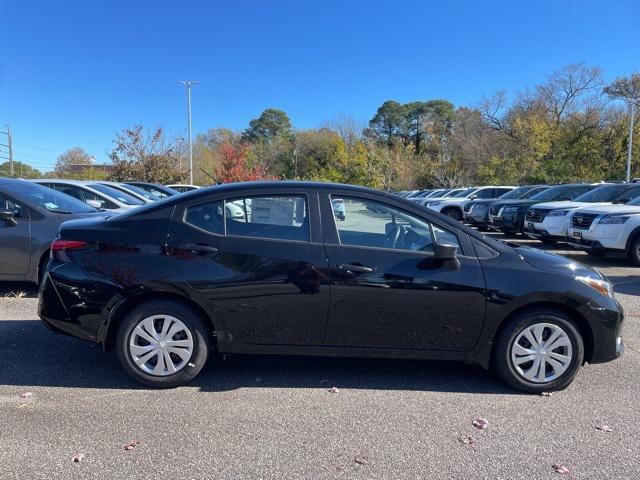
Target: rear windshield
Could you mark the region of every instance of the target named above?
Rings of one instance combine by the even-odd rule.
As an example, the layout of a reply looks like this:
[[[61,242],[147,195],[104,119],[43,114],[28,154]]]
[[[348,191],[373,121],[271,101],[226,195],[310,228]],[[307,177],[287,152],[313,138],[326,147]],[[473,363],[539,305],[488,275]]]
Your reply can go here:
[[[99,210],[73,197],[44,186],[29,182],[23,181],[2,185],[4,190],[18,201],[25,200],[51,212],[62,213],[76,214],[91,213]]]
[[[116,200],[126,205],[138,206],[144,204],[144,202],[128,194],[114,188],[101,184],[95,183],[97,184],[89,184],[88,186],[106,195],[111,198]]]

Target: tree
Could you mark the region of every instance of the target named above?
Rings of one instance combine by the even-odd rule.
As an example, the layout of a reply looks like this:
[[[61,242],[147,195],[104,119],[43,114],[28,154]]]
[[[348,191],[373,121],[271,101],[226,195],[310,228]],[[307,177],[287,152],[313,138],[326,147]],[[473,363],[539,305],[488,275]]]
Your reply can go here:
[[[259,118],[251,120],[248,128],[243,132],[242,139],[250,142],[270,141],[278,137],[289,136],[292,128],[290,120],[284,111],[270,108],[263,111]]]
[[[631,101],[640,106],[640,73],[634,73],[627,77],[622,77],[618,78],[608,85],[604,87],[603,92],[613,99],[622,99],[626,101]]]
[[[42,174],[40,171],[25,163],[17,161],[13,162],[14,172],[14,176],[21,178],[41,178]],[[10,176],[10,164],[8,161],[0,164],[0,176]]]
[[[401,104],[393,100],[388,100],[379,107],[375,115],[369,122],[369,128],[371,133],[380,141],[386,143],[390,148],[396,139],[402,135],[405,119],[405,110]]]
[[[158,128],[151,134],[144,134],[142,125],[137,125],[132,128],[126,129],[117,134],[110,156],[114,167],[109,176],[110,180],[119,181],[141,180],[146,182],[171,183],[182,181],[184,173],[179,171],[179,148],[175,139],[171,140],[166,137],[162,128]]]
[[[221,162],[220,165],[215,171],[215,175],[218,180],[224,183],[273,179],[275,178],[262,170],[260,166],[249,166],[247,162],[247,144],[242,144],[235,146],[230,143],[226,142],[220,145]]]
[[[75,147],[58,156],[54,169],[54,175],[62,177],[67,176],[72,172],[72,165],[80,165],[91,166],[95,159],[84,150],[80,147]]]

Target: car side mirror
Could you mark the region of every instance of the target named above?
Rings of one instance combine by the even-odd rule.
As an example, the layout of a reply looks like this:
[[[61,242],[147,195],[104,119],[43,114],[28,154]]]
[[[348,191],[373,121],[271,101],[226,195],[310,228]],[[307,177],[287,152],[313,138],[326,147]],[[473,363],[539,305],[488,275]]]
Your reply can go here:
[[[470,200],[474,200],[478,198],[478,195],[476,194],[474,194],[469,197]]]
[[[451,268],[455,269],[459,269],[460,263],[457,257],[457,253],[458,247],[453,245],[447,244],[436,244],[434,252],[436,259],[443,261],[444,264],[448,264]]]
[[[14,211],[10,210],[3,209],[1,210],[0,211],[0,220],[4,221],[9,224],[13,226],[13,225],[17,225],[17,222],[15,218],[15,214]]]
[[[98,209],[102,209],[102,203],[96,200],[90,199],[91,200],[86,200],[86,203],[91,206]]]

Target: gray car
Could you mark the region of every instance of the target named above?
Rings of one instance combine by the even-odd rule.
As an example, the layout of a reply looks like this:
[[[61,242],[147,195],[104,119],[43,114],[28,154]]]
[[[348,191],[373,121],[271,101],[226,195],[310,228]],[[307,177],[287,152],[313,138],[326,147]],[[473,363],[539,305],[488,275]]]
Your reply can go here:
[[[49,259],[49,248],[57,233],[60,224],[65,221],[76,218],[105,214],[81,201],[55,190],[24,180],[0,178],[0,281],[26,281],[38,283]]]

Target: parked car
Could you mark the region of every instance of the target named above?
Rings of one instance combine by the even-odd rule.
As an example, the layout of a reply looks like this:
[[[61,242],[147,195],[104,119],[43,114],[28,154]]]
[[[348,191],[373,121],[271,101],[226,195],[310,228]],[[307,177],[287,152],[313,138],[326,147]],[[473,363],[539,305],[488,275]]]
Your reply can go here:
[[[516,188],[505,193],[497,198],[478,200],[466,203],[463,208],[463,216],[465,221],[482,230],[489,228],[489,213],[492,205],[505,200],[520,199],[526,199],[544,190],[549,187],[542,185],[529,185]]]
[[[159,200],[159,198],[151,193],[140,188],[135,186],[123,183],[107,181],[100,181],[99,183],[121,191],[141,200],[144,203],[150,203]]]
[[[467,188],[458,188],[454,189],[444,189],[438,190],[429,195],[424,198],[420,199],[419,204],[424,207],[430,202],[438,201],[444,199],[453,198],[467,190]]]
[[[566,184],[553,186],[541,192],[534,195],[527,199],[499,201],[492,205],[488,218],[490,228],[501,231],[508,235],[515,235],[524,231],[524,224],[528,209],[533,205],[540,203],[561,200],[570,200],[575,198],[584,193],[597,187],[599,185],[591,184]],[[543,237],[541,241],[546,241]]]
[[[65,180],[59,179],[38,179],[32,181],[34,182],[53,189],[73,197],[99,209],[118,211],[123,211],[143,205],[145,202],[126,193],[96,181]]]
[[[24,180],[0,178],[0,281],[25,281],[38,283],[49,259],[49,249],[61,223],[70,219],[97,215],[98,210],[82,202],[62,193]]]
[[[130,182],[125,182],[126,184],[135,186],[144,190],[154,195],[160,199],[179,194],[178,191],[160,184],[145,182],[141,182],[134,181]]]
[[[623,205],[614,205],[586,207],[578,208],[571,213],[570,220],[570,226],[568,234],[568,243],[593,255],[601,255],[610,254],[627,256],[636,266],[640,266],[640,196]]]
[[[566,388],[584,362],[595,363],[611,361],[623,353],[621,326],[624,317],[609,282],[595,270],[559,256],[495,241],[448,217],[384,192],[346,185],[288,181],[227,184],[175,196],[105,220],[76,220],[62,224],[40,294],[39,313],[45,325],[115,350],[123,368],[140,383],[157,387],[173,387],[190,381],[200,372],[212,350],[222,353],[300,354],[460,360],[493,367],[510,386],[530,393]],[[227,201],[251,200],[253,214],[240,220],[224,216]],[[334,222],[332,198],[344,199],[348,213],[345,221]]]
[[[171,185],[166,185],[166,187],[181,193],[198,189],[200,187],[195,185],[185,184],[169,184]]]
[[[511,186],[483,186],[479,187],[472,187],[456,195],[440,200],[430,201],[425,204],[427,208],[440,212],[460,222],[463,218],[463,208],[466,203],[477,199],[491,199],[496,198],[515,188]]]
[[[584,206],[608,205],[614,203],[625,203],[640,195],[640,184],[610,184],[599,186],[577,197],[571,201],[560,200],[560,201],[536,204],[530,207],[526,214],[524,233],[531,238],[537,238],[546,242],[565,241],[570,223],[569,213],[577,208]]]

